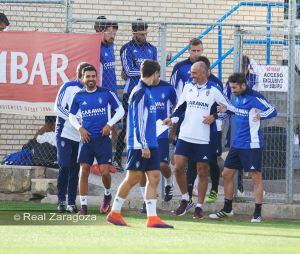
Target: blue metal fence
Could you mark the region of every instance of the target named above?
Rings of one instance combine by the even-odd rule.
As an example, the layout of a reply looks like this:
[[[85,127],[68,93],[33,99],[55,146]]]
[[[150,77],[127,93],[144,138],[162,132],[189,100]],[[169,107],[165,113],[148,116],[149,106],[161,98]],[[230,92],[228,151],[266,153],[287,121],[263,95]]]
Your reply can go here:
[[[288,7],[288,3],[276,2],[240,2],[234,6],[226,13],[220,18],[215,22],[221,23],[233,14],[241,7],[245,6],[260,7],[267,7],[267,15],[266,19],[267,27],[266,36],[266,40],[245,40],[244,43],[253,44],[266,44],[266,64],[271,64],[271,46],[276,44],[277,45],[287,45],[287,41],[283,40],[284,41],[276,41],[272,40],[270,35],[271,27],[270,27],[272,20],[271,21],[272,15],[272,8],[275,7],[279,8]],[[222,81],[222,64],[223,60],[227,58],[233,51],[233,48],[229,49],[227,52],[223,54],[222,26],[218,24],[218,59],[212,64],[211,68],[218,66],[218,76]],[[189,45],[187,45],[181,50],[173,57],[168,61],[167,66],[174,62],[177,59],[184,53],[189,49]],[[197,38],[201,39],[204,37],[216,27],[216,25],[212,25],[205,29]],[[299,7],[300,3],[296,6]]]

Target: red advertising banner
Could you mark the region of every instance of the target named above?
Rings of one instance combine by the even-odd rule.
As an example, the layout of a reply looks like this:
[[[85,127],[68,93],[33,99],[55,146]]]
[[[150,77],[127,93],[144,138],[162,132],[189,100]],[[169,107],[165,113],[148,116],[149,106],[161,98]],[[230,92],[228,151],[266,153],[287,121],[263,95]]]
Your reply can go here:
[[[38,32],[9,32],[0,32],[0,113],[20,114],[31,115],[53,115],[53,105],[59,88],[63,83],[76,79],[76,67],[81,62],[87,62],[93,65],[99,70],[99,62],[101,38],[101,33],[93,34],[61,34]]]

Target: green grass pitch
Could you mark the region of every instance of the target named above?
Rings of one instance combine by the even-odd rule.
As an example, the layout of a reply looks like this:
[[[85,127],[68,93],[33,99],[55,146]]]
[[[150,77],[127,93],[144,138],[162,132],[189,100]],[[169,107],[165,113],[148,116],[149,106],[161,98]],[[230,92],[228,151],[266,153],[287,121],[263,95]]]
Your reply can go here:
[[[298,254],[300,249],[300,221],[266,220],[260,224],[251,224],[248,217],[237,217],[230,220],[214,221],[207,219],[200,221],[193,221],[191,213],[179,218],[166,213],[161,216],[165,221],[175,226],[175,229],[150,229],[145,227],[146,217],[138,214],[134,211],[125,211],[124,216],[126,221],[131,227],[116,227],[105,222],[105,216],[97,215],[97,220],[88,224],[81,223],[64,225],[53,225],[49,221],[47,225],[0,225],[0,253],[19,253],[37,254],[70,253],[85,253],[90,254],[95,253],[99,254],[106,253],[152,253],[197,253],[214,254],[218,253],[227,254],[244,254],[249,253],[262,254]],[[20,204],[5,204],[1,203],[0,208],[3,222],[3,215],[7,209],[17,213],[20,208]],[[41,205],[22,204],[22,209],[41,210]],[[42,205],[43,209],[53,209],[53,205]],[[92,213],[97,214],[97,209],[93,208]]]

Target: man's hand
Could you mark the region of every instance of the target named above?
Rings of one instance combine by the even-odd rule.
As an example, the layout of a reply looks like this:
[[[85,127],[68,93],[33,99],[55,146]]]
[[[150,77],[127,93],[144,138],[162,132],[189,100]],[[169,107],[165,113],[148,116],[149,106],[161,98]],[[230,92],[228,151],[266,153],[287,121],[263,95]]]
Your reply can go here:
[[[79,130],[80,134],[81,140],[83,143],[86,143],[90,141],[90,135],[91,135],[87,130],[82,127],[81,126]]]
[[[224,113],[228,110],[227,109],[226,105],[225,105],[221,103],[219,104],[221,105],[217,106],[217,111],[223,113]]]
[[[142,149],[142,157],[148,159],[150,158],[151,154],[151,153],[149,149]]]
[[[204,117],[203,123],[206,124],[210,125],[210,124],[214,123],[215,119],[214,115],[210,115],[208,116],[204,116],[203,119]]]
[[[102,132],[102,136],[106,136],[109,135],[111,130],[111,126],[107,124],[103,127]]]
[[[256,122],[260,121],[261,115],[260,117],[259,110],[257,109],[255,109],[255,116],[253,117],[253,121]]]
[[[124,71],[122,69],[121,73],[121,77],[125,82],[127,79],[127,77]]]
[[[163,120],[163,124],[166,125],[171,126],[172,125],[172,121],[171,118],[167,118]]]

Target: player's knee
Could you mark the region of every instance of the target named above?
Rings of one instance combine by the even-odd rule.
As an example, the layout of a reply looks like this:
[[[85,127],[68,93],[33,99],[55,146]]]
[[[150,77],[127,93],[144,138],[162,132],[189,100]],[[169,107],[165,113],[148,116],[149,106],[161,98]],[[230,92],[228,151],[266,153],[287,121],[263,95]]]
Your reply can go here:
[[[222,173],[222,177],[225,179],[230,179],[232,177],[232,173],[229,171],[224,169]]]

